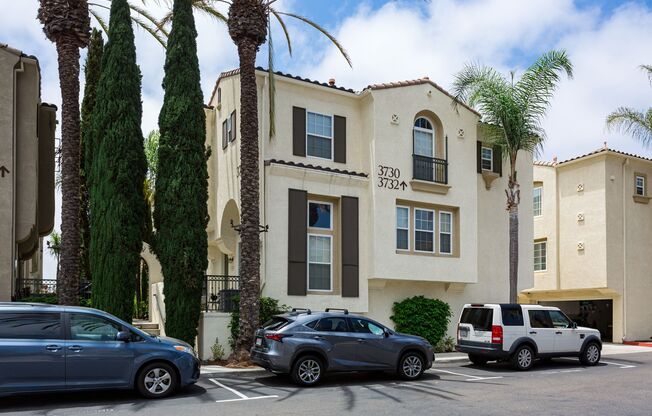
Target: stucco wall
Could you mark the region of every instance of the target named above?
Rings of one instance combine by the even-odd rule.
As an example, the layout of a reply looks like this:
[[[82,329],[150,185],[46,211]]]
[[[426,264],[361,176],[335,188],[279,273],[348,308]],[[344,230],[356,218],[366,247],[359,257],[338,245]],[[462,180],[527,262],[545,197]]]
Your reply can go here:
[[[229,345],[230,332],[228,325],[230,322],[230,314],[226,313],[212,312],[203,312],[200,321],[198,347],[198,353],[201,360],[213,360],[212,346],[217,342],[222,346],[224,353],[224,358],[228,358],[232,351]]]
[[[538,290],[549,290],[558,289],[559,285],[557,242],[558,238],[557,185],[557,180],[556,169],[551,166],[546,166],[534,165],[533,170],[533,182],[542,186],[542,204],[541,215],[533,218],[534,236],[534,240],[539,240],[546,239],[547,247],[546,271],[534,271],[534,287]]]

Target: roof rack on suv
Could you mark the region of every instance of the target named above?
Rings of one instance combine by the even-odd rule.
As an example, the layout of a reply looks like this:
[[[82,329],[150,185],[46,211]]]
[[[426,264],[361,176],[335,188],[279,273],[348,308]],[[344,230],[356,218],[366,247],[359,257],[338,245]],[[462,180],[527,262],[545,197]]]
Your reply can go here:
[[[291,312],[296,313],[306,313],[309,315],[312,313],[310,309],[304,308],[292,308]]]
[[[337,311],[341,311],[346,315],[350,314],[349,313],[348,309],[338,308],[327,308],[326,307],[325,312]]]

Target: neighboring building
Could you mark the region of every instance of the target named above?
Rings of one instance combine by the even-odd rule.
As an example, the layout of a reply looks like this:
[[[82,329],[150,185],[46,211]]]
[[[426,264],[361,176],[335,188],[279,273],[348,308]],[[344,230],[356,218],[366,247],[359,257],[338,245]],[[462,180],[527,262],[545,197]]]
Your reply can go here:
[[[455,111],[451,96],[428,78],[369,86],[359,93],[336,86],[333,79],[328,85],[280,73],[275,78],[276,136],[269,138],[268,72],[257,70],[259,108],[261,224],[270,228],[261,234],[261,293],[279,300],[283,304],[316,309],[343,308],[365,314],[391,326],[392,303],[418,294],[447,301],[457,316],[465,302],[504,302],[508,300],[508,217],[505,207],[506,178],[500,153],[478,141],[479,113],[461,104]],[[239,235],[232,225],[239,225],[240,212],[239,71],[221,73],[207,109],[207,143],[212,149],[209,165],[209,275],[238,275]],[[526,197],[520,207],[520,290],[532,286],[532,200]],[[532,180],[531,155],[523,154],[518,165],[523,194],[530,194]],[[206,297],[219,298],[220,289],[210,285]],[[454,335],[454,317],[448,333]],[[207,342],[213,343],[215,336],[207,336]]]
[[[0,45],[0,237],[0,301],[12,300],[18,292],[24,279],[42,278],[42,238],[52,231],[54,223],[54,137],[56,126],[56,107],[40,102],[40,71],[38,60],[4,44]]]
[[[535,162],[533,187],[534,221],[534,286],[521,293],[522,302],[536,302],[560,307],[579,323],[600,329],[603,338],[617,342],[632,340],[649,340],[652,336],[652,310],[648,307],[652,294],[652,211],[648,178],[652,178],[652,160],[646,158],[605,148],[559,163]]]

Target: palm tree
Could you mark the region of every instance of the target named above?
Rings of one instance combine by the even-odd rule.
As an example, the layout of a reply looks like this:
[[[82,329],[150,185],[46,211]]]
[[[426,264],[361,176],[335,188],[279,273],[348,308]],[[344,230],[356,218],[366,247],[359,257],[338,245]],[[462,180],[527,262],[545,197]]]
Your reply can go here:
[[[61,248],[61,236],[57,231],[53,231],[50,236],[50,238],[47,242],[47,249],[49,254],[55,257],[57,264],[56,270],[57,286],[59,286],[59,280],[58,282],[59,274],[59,263]]]
[[[501,147],[509,162],[508,188],[506,192],[509,217],[509,280],[510,286],[509,301],[515,303],[517,299],[518,267],[518,206],[520,202],[520,194],[516,168],[517,158],[519,151],[536,152],[540,150],[545,138],[545,132],[540,123],[548,109],[554,92],[564,73],[572,79],[573,68],[566,51],[548,51],[526,70],[517,82],[514,78],[516,73],[512,72],[508,78],[492,68],[470,64],[456,75],[453,90],[455,107],[460,101],[477,108],[482,115],[481,134],[486,141]]]
[[[645,146],[649,146],[652,142],[652,107],[647,109],[645,112],[626,107],[619,107],[618,109],[607,116],[606,124],[609,129],[617,130],[630,135]],[[647,73],[650,83],[652,84],[652,65],[642,65],[641,69]]]
[[[130,17],[134,25],[146,31],[159,43],[165,48],[166,44],[166,40],[169,34],[167,30],[163,27],[155,17],[148,12],[145,8],[130,2],[129,6],[131,13]],[[95,0],[89,2],[89,13],[101,27],[105,33],[109,33],[109,28],[107,23],[99,11],[110,11],[110,0]],[[145,0],[141,1],[145,4]]]
[[[61,262],[60,279],[58,283],[59,303],[67,305],[74,305],[78,303],[80,230],[79,226],[80,212],[80,113],[79,102],[80,48],[84,48],[88,43],[90,34],[90,20],[87,0],[41,0],[37,16],[43,25],[43,30],[48,39],[56,44],[60,86],[62,98],[61,123],[61,171],[62,181]]]

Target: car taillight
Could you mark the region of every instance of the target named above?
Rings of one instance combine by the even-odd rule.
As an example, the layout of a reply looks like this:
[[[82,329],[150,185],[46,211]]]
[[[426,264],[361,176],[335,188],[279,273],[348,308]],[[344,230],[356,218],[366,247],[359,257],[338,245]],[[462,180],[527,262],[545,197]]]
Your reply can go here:
[[[457,340],[459,341],[461,337],[460,334],[460,326],[458,323],[457,328]]]
[[[497,325],[493,325],[492,328],[492,343],[495,344],[502,344],[503,342],[503,330],[502,326]]]
[[[291,336],[290,334],[266,334],[265,337],[267,339],[279,342],[282,342],[282,339]]]

